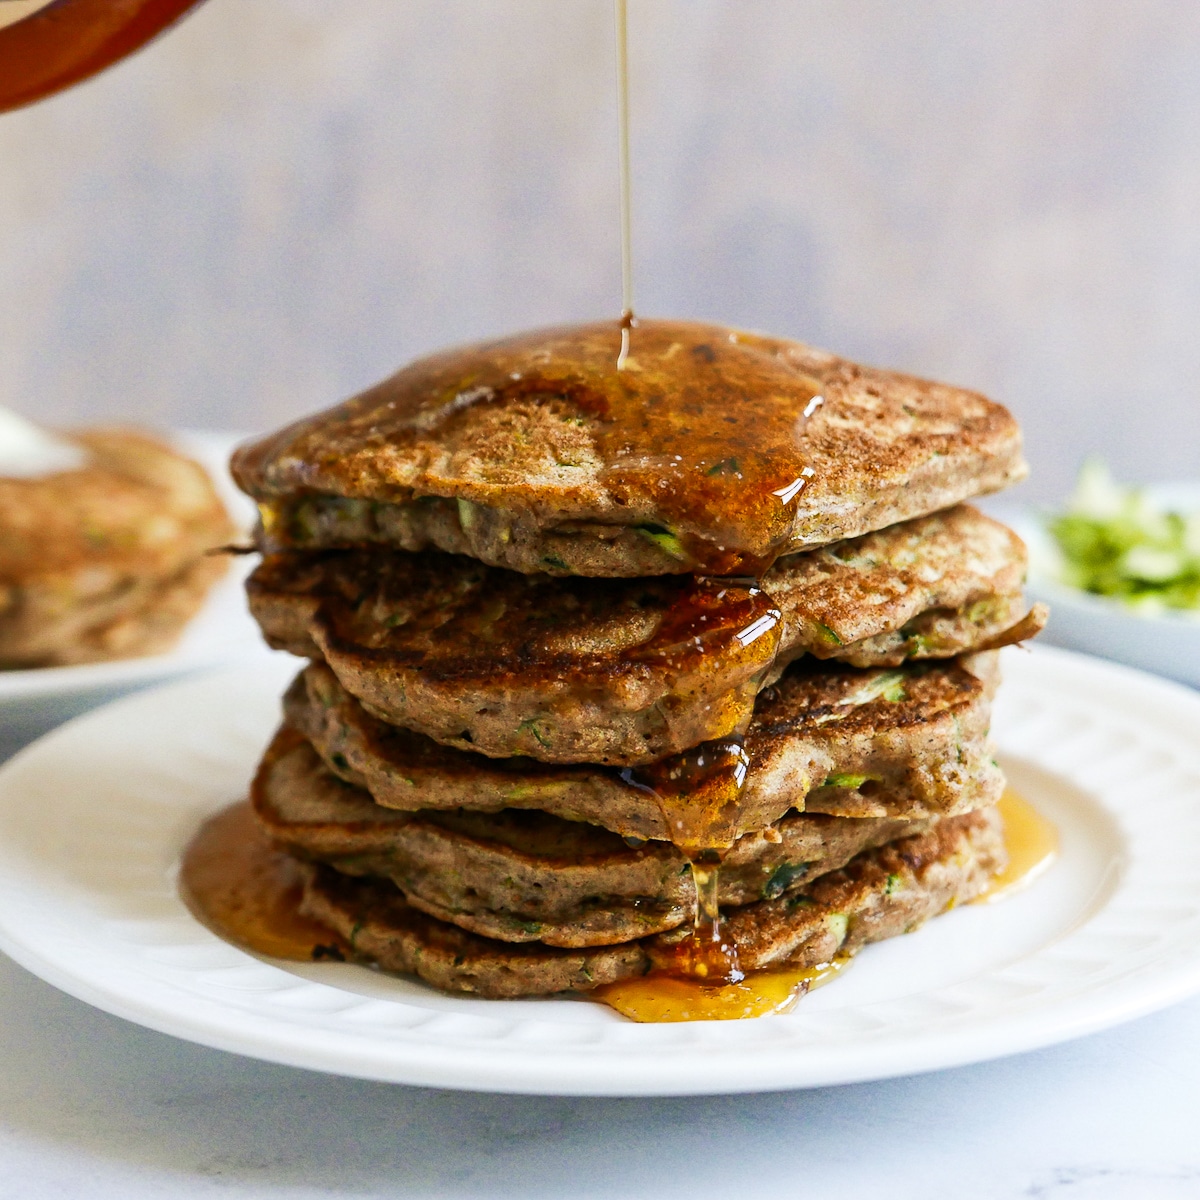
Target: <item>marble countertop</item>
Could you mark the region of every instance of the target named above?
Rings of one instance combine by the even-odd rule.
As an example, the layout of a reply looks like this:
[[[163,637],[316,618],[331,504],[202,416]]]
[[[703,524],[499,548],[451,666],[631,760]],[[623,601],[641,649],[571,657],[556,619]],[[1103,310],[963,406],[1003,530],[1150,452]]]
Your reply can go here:
[[[534,1098],[446,1092],[367,1083],[253,1061],[179,1041],[93,1010],[0,958],[0,1197],[135,1200],[152,1197],[323,1197],[693,1197],[734,1180],[758,1196],[924,1200],[933,1196],[1094,1200],[1179,1200],[1200,1195],[1200,1149],[1195,1114],[1200,1085],[1200,998],[1101,1035],[994,1063],[910,1078],[811,1091],[732,1097],[638,1100]]]
[[[757,1195],[922,1200],[932,1196],[1085,1200],[1179,1200],[1200,1196],[1200,1144],[1195,1115],[1200,1086],[1200,998],[1099,1035],[997,1062],[910,1078],[800,1092],[712,1098],[611,1100],[491,1096],[375,1084],[272,1065],[192,1045],[109,1016],[58,992],[0,955],[0,1200],[87,1196],[88,1200],[217,1197],[490,1197],[688,1197],[735,1183]],[[0,730],[0,759],[18,748]]]

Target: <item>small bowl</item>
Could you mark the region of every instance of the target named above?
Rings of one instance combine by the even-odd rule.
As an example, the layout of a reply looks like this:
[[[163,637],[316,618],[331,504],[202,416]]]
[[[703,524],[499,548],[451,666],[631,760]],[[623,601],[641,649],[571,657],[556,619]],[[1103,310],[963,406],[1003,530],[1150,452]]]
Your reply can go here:
[[[1046,602],[1052,613],[1042,639],[1049,643],[1134,666],[1200,688],[1200,613],[1144,613],[1111,598],[1087,593],[1061,582],[1057,576],[1058,548],[1037,514],[1027,511],[1009,522],[1026,543],[1031,553],[1026,591],[1031,599]],[[1147,486],[1146,495],[1163,508],[1186,512],[1200,509],[1200,483],[1185,482]]]

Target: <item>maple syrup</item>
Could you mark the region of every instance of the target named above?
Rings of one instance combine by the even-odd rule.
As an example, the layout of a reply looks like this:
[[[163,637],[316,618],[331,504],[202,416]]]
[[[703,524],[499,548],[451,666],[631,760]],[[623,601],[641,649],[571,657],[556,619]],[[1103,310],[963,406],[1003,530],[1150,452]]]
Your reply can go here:
[[[179,883],[180,893],[193,913],[215,933],[238,946],[263,955],[295,961],[341,960],[347,957],[347,948],[335,932],[299,913],[303,888],[299,865],[291,856],[274,846],[256,820],[248,801],[224,809],[203,824],[183,853]]]
[[[621,342],[615,368],[621,372],[626,369],[630,353],[631,333],[636,324],[633,302],[631,191],[629,128],[629,113],[627,11],[627,0],[614,0],[616,44],[619,150],[620,215],[622,279],[622,312],[620,320]]]
[[[140,48],[198,4],[202,0],[57,0],[0,29],[0,112],[12,110],[44,98],[90,77]]]
[[[737,838],[740,796],[749,767],[749,756],[739,735],[707,742],[657,762],[634,768],[625,768],[619,773],[625,782],[651,794],[658,804],[669,839],[691,861],[717,856],[730,847]]]
[[[1056,861],[1059,853],[1059,837],[1057,828],[1032,805],[1010,787],[1006,789],[997,806],[1003,823],[1005,844],[1008,854],[1008,864],[993,877],[987,889],[976,899],[975,903],[992,903],[1002,900],[1032,884]]]
[[[719,862],[706,863],[693,858],[689,862],[696,895],[691,934],[673,946],[669,964],[659,969],[658,973],[682,979],[702,988],[718,988],[739,983],[747,977],[741,967],[738,947],[722,919],[719,907]]]
[[[850,958],[837,958],[830,962],[804,968],[787,967],[754,971],[737,981],[719,987],[705,986],[698,981],[660,973],[599,986],[591,995],[630,1019],[641,1023],[744,1019],[788,1012],[803,995],[835,978],[850,962]]]
[[[278,508],[279,548],[289,545],[290,506],[344,489],[348,463],[353,463],[356,495],[396,492],[395,480],[383,472],[394,457],[377,453],[384,444],[401,456],[433,439],[454,441],[457,426],[476,408],[545,407],[563,427],[586,426],[591,462],[586,484],[565,486],[555,512],[558,521],[590,520],[595,480],[601,484],[617,526],[634,528],[676,561],[678,573],[759,578],[790,545],[801,495],[813,479],[803,429],[818,409],[822,383],[795,364],[792,344],[696,322],[638,318],[633,353],[621,371],[614,366],[621,347],[621,322],[613,320],[527,332],[489,343],[444,351],[418,360],[358,396],[239,450],[235,468],[242,481],[256,479],[286,459],[292,482],[274,499],[260,498]]]
[[[675,588],[663,613],[661,622],[648,642],[635,645],[622,654],[628,660],[682,660],[696,652],[710,652],[710,647],[720,650],[729,661],[740,655],[763,663],[761,670],[766,670],[774,663],[782,633],[782,613],[773,600],[758,586],[719,579],[692,577],[689,583]],[[598,590],[597,581],[587,580],[584,585],[594,593]],[[667,577],[672,582],[679,577]],[[669,583],[660,587],[671,588]]]
[[[744,979],[736,944],[728,935],[719,910],[720,859],[737,838],[741,794],[748,771],[749,757],[739,736],[708,742],[653,764],[620,772],[624,781],[651,793],[657,801],[671,842],[683,853],[690,866],[696,895],[691,935],[674,946],[672,963],[661,971],[709,987],[732,985]]]
[[[749,758],[741,737],[747,720],[743,720],[736,735],[711,741],[642,767],[621,770],[623,781],[655,796],[670,840],[687,858],[694,885],[695,898],[691,935],[674,946],[671,964],[657,972],[710,990],[732,986],[744,980],[737,947],[722,920],[719,905],[720,861],[739,833],[740,798],[748,772]],[[779,612],[774,608],[774,623],[764,626],[763,633],[773,633],[777,645],[779,633]],[[762,595],[758,588],[750,587],[750,595]],[[746,718],[752,711],[753,697]]]

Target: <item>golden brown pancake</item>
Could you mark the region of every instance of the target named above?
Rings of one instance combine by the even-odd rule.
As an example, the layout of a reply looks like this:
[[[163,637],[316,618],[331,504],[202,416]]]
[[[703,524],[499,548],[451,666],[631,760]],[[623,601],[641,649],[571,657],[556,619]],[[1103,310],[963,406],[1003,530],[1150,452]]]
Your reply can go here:
[[[327,661],[345,685],[388,721],[495,756],[526,754],[543,760],[624,763],[652,760],[737,731],[749,720],[756,693],[791,661],[805,654],[870,666],[953,656],[1030,637],[1041,627],[1042,609],[1032,613],[1021,597],[1026,550],[1015,534],[966,505],[816,551],[780,558],[758,587],[730,580],[672,576],[635,580],[528,575],[483,565],[465,556],[385,550],[279,554],[267,557],[247,582],[250,607],[272,646]]]
[[[791,809],[856,817],[919,818],[963,812],[996,802],[1004,785],[988,735],[995,678],[994,652],[961,660],[871,672],[845,667],[795,665],[760,696],[745,739],[746,779],[734,802],[699,785],[677,804],[669,787],[656,789],[655,777],[669,779],[675,766],[695,761],[692,752],[639,771],[624,772],[589,764],[554,765],[523,757],[491,759],[443,745],[370,716],[325,666],[310,665],[293,684],[285,698],[286,722],[305,736],[337,776],[369,791],[380,805],[403,810],[464,808],[491,813],[506,808],[534,809],[613,830],[623,836],[686,842],[672,822],[681,807],[698,822],[708,822],[709,845],[725,845],[776,822]]]
[[[912,931],[928,919],[981,894],[1006,858],[999,819],[994,808],[941,821],[927,832],[858,854],[845,867],[818,878],[809,890],[732,909],[723,924],[729,937],[737,942],[742,967],[813,966],[857,951],[865,944]],[[415,909],[389,880],[352,878],[329,867],[309,865],[302,911],[336,931],[350,946],[356,959],[386,970],[414,974],[442,989],[498,998],[544,995],[567,990],[585,992],[603,984],[644,974],[656,966],[670,967],[674,944],[690,935],[690,927],[616,945],[564,949],[536,942],[508,943],[475,934]]]
[[[412,551],[433,547],[521,571],[600,576],[643,576],[672,573],[761,574],[779,555],[831,543],[936,511],[1019,480],[1025,473],[1017,424],[1006,410],[977,393],[855,364],[796,342],[691,322],[643,320],[632,333],[632,360],[623,372],[615,369],[621,334],[617,322],[560,327],[442,352],[416,362],[359,396],[240,449],[232,460],[236,481],[263,507],[262,543],[266,549],[389,546]]]

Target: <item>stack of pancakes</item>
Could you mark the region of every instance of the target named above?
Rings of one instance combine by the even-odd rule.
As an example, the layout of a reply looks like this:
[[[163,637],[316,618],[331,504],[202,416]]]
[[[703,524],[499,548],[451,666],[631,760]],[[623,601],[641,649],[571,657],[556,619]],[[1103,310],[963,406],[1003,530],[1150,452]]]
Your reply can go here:
[[[630,362],[618,372],[616,323],[554,329],[428,357],[353,400],[238,451],[234,477],[260,503],[262,562],[248,583],[252,611],[270,643],[309,660],[285,696],[283,724],[265,755],[252,791],[257,820],[305,869],[304,911],[339,933],[356,959],[487,997],[576,991],[701,960],[682,952],[716,921],[741,970],[816,964],[901,932],[982,891],[1005,857],[996,804],[1005,783],[987,740],[998,647],[1036,634],[1045,617],[1022,602],[1025,549],[1013,533],[961,502],[1023,476],[1019,430],[1006,410],[974,393],[858,366],[800,344],[693,323],[652,321],[634,329]]]

